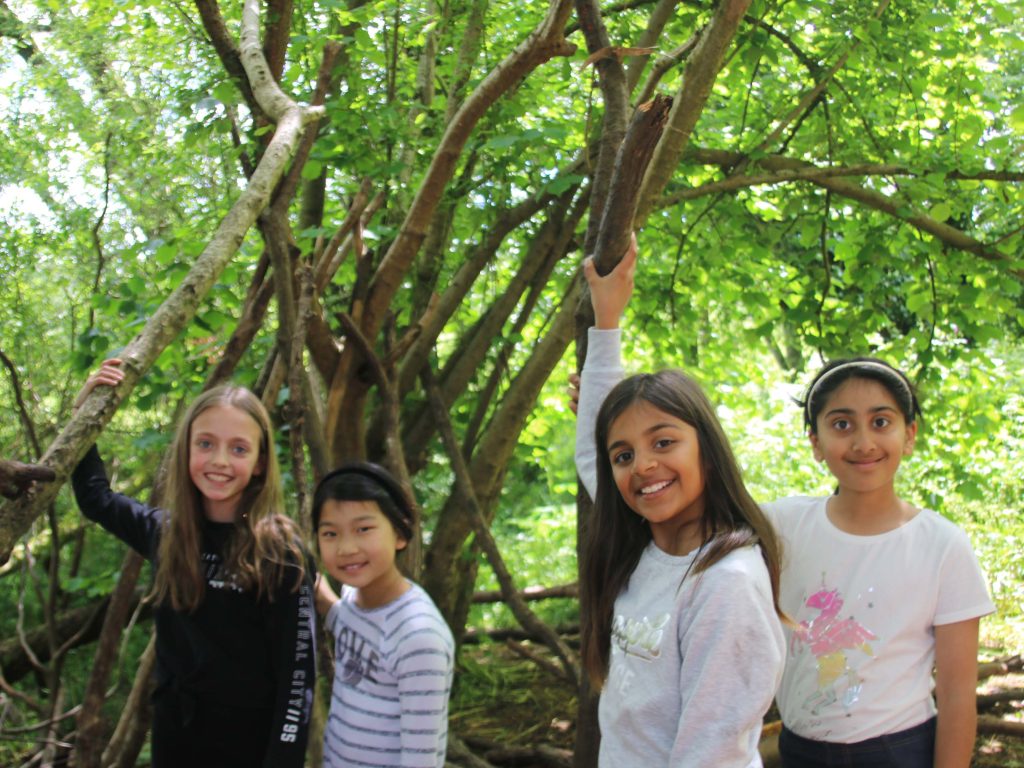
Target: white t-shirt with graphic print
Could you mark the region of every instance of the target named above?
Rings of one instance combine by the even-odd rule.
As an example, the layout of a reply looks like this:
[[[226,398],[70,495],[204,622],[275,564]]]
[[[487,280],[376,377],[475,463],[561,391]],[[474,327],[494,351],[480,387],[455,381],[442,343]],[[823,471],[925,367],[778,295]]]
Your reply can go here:
[[[785,727],[808,739],[850,743],[911,728],[937,713],[932,695],[935,646],[933,627],[980,617],[994,610],[980,569],[964,530],[927,508],[899,528],[874,536],[849,535],[832,525],[826,514],[827,497],[792,497],[763,505],[782,541],[784,557],[779,604],[799,627],[787,631],[789,652],[782,684],[777,697]]]
[[[330,712],[324,738],[324,768],[347,766],[382,766],[409,768],[441,768],[445,762],[448,722],[448,702],[453,676],[454,642],[449,628],[431,599],[423,589],[410,581],[410,589],[388,605],[366,611],[356,605],[354,588],[343,586],[341,598],[329,609],[324,622],[335,638],[335,671]]]

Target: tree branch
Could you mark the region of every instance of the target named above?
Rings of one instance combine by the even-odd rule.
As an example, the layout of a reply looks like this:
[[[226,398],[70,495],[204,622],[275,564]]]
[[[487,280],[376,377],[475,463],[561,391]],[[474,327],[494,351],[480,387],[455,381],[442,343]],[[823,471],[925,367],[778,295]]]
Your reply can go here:
[[[727,51],[750,4],[750,0],[720,0],[713,17],[688,59],[682,83],[669,115],[667,128],[656,150],[642,185],[636,215],[637,226],[644,221],[652,210],[655,198],[661,193],[676,170],[680,158],[689,142],[692,131],[707,102]]]
[[[248,229],[268,203],[274,187],[285,171],[306,123],[322,114],[323,107],[301,108],[284,94],[270,76],[258,40],[258,0],[246,0],[243,12],[241,57],[257,100],[277,123],[277,128],[246,188],[225,217],[186,277],[156,311],[139,334],[124,349],[121,355],[125,379],[119,387],[94,389],[44,455],[41,462],[55,470],[58,480],[0,507],[0,565],[7,560],[15,543],[57,493],[64,480],[133,389],[141,376],[195,315],[199,305],[239,247]]]

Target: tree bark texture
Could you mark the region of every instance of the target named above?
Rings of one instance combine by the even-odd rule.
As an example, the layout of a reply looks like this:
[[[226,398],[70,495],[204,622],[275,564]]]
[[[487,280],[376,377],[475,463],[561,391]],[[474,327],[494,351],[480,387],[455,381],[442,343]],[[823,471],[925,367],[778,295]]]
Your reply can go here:
[[[319,114],[322,108],[301,108],[281,92],[271,77],[258,42],[258,1],[247,0],[243,14],[241,57],[257,100],[276,121],[277,129],[250,181],[184,279],[156,311],[139,334],[121,352],[124,381],[116,388],[95,388],[57,438],[51,443],[40,462],[54,470],[58,479],[0,507],[0,563],[6,562],[16,541],[27,531],[32,522],[53,499],[64,481],[144,373],[173,339],[191,322],[201,302],[239,247],[245,234],[269,201],[274,187],[285,171],[306,122]]]
[[[134,550],[128,550],[122,564],[121,575],[108,605],[80,712],[77,718],[78,734],[75,742],[76,768],[100,768],[103,748],[106,742],[107,728],[102,716],[102,709],[110,676],[116,661],[122,632],[137,602],[135,590],[144,561]]]
[[[148,732],[151,718],[151,708],[150,699],[155,683],[154,671],[156,662],[155,641],[154,633],[140,659],[132,688],[110,741],[102,755],[102,768],[133,768],[144,743]]]
[[[679,159],[688,144],[693,129],[704,108],[725,57],[727,51],[750,4],[750,0],[723,0],[718,4],[713,17],[687,62],[682,84],[673,104],[668,120],[668,125],[643,182],[636,218],[639,225],[643,222],[652,209],[654,198],[661,193],[676,170]]]

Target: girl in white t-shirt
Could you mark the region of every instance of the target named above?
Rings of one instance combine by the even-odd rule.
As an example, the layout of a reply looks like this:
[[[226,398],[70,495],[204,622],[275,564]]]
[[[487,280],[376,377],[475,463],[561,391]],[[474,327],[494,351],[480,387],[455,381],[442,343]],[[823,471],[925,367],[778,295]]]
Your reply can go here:
[[[837,481],[837,491],[830,497],[793,497],[768,504],[765,509],[782,536],[786,553],[782,583],[782,603],[798,624],[790,636],[786,671],[778,698],[784,725],[779,745],[786,768],[824,765],[889,765],[903,768],[969,766],[976,732],[976,691],[979,618],[993,610],[979,566],[964,532],[933,511],[918,508],[898,496],[893,483],[901,460],[913,450],[921,410],[908,377],[878,359],[858,358],[831,362],[812,381],[803,404],[805,423],[815,459],[825,464]]]
[[[786,670],[777,697],[784,725],[779,744],[785,768],[832,766],[889,766],[903,768],[965,768],[970,763],[976,727],[975,685],[979,618],[994,610],[965,532],[931,510],[919,509],[897,496],[893,481],[902,457],[912,452],[921,408],[906,376],[877,359],[835,361],[820,372],[809,386],[803,410],[815,459],[824,462],[839,484],[833,496],[788,498],[764,506],[783,542],[780,605],[796,624],[788,630]],[[580,394],[578,431],[587,431],[608,391],[622,378],[618,323],[632,290],[632,261],[628,258],[608,276],[589,280],[599,326],[591,329]],[[582,478],[591,471],[596,457],[578,443],[577,461]]]

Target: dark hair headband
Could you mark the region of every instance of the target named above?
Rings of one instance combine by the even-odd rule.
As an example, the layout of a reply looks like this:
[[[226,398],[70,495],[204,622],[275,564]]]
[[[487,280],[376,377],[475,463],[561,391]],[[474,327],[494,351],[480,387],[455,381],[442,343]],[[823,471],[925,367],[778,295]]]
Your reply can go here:
[[[373,481],[377,486],[382,488],[395,505],[401,520],[408,528],[411,536],[413,525],[413,515],[412,502],[393,476],[383,468],[367,462],[345,464],[325,475],[318,483],[318,490],[326,485],[331,479],[345,475],[360,475]]]
[[[805,403],[805,414],[808,424],[811,420],[811,404],[815,393],[823,382],[837,372],[852,368],[861,369],[866,368],[887,374],[897,379],[912,403],[914,399],[912,390],[908,381],[898,370],[882,363],[868,360],[854,360],[836,366],[824,372],[813,383],[807,395]]]

